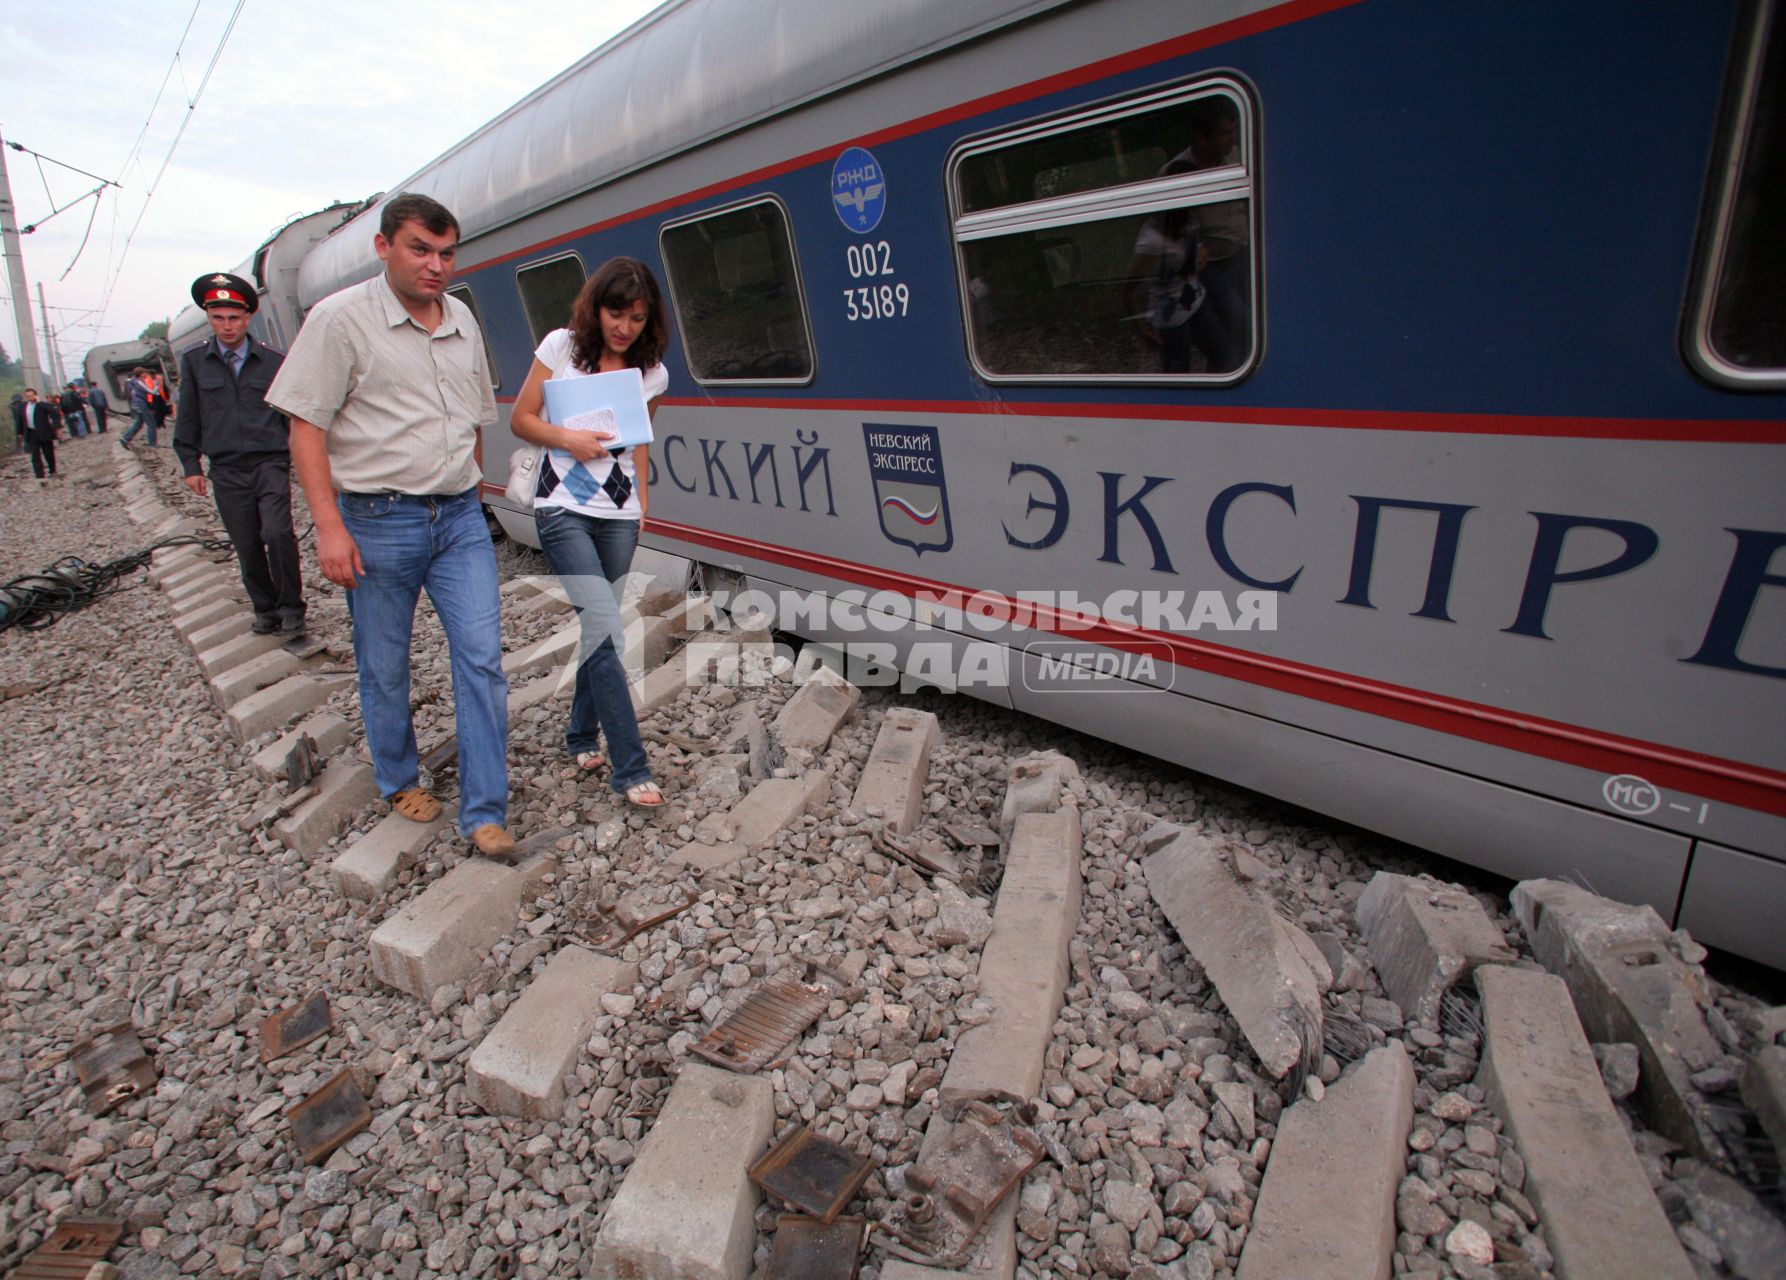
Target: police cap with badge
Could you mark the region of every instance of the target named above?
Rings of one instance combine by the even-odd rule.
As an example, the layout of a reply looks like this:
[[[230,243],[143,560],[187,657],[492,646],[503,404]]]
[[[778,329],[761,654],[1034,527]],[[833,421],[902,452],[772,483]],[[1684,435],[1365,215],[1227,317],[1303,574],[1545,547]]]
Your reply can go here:
[[[259,308],[256,290],[242,277],[229,273],[214,273],[200,278],[191,285],[191,294],[195,303],[205,309],[215,306],[232,306],[244,308],[251,314]]]

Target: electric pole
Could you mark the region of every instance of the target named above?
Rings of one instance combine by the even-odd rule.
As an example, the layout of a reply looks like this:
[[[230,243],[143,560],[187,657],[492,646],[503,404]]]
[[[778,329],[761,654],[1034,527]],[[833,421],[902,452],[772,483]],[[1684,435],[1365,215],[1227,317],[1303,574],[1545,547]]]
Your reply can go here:
[[[51,394],[57,394],[57,390],[65,384],[65,373],[55,329],[50,325],[43,287],[41,280],[37,285],[48,363],[46,371],[52,379],[50,387]]]
[[[0,243],[2,243],[20,348],[20,356],[24,386],[42,391],[46,389],[37,346],[35,331],[29,312],[29,297],[13,202],[6,165],[4,139],[0,137]]]

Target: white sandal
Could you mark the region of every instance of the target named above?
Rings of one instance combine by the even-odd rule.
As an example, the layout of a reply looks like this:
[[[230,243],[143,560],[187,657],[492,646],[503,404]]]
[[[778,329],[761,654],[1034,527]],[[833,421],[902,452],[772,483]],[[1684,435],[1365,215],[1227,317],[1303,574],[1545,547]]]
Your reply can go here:
[[[647,780],[632,785],[626,789],[624,796],[627,802],[637,807],[650,809],[664,806],[666,800],[661,790],[653,781]],[[647,799],[647,795],[657,797],[654,799]]]

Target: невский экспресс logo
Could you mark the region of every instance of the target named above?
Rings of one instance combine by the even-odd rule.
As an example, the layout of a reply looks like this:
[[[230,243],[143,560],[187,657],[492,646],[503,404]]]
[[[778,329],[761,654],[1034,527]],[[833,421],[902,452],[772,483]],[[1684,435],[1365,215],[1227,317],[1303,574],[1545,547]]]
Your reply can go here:
[[[949,550],[953,541],[938,430],[933,427],[864,423],[865,442],[881,530],[890,541],[911,547],[916,552]]]

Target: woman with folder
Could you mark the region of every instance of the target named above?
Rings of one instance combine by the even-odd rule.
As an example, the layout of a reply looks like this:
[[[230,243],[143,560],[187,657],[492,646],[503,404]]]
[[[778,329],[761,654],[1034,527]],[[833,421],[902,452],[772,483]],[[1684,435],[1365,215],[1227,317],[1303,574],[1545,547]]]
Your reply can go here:
[[[540,343],[527,378],[516,399],[510,425],[518,439],[544,447],[533,504],[540,543],[579,613],[583,638],[566,743],[581,770],[596,770],[605,763],[599,749],[604,734],[612,757],[611,788],[635,806],[653,808],[665,801],[651,777],[621,659],[624,643],[616,585],[628,571],[647,510],[648,444],[624,445],[617,425],[638,419],[641,399],[647,426],[669,381],[662,362],[669,334],[659,287],[648,266],[636,259],[621,257],[607,261],[586,281],[574,303],[569,327],[553,331]],[[579,407],[545,416],[548,379],[554,382],[552,402]],[[571,379],[592,379],[580,388],[565,387]],[[628,373],[626,377],[596,381],[598,375]]]

